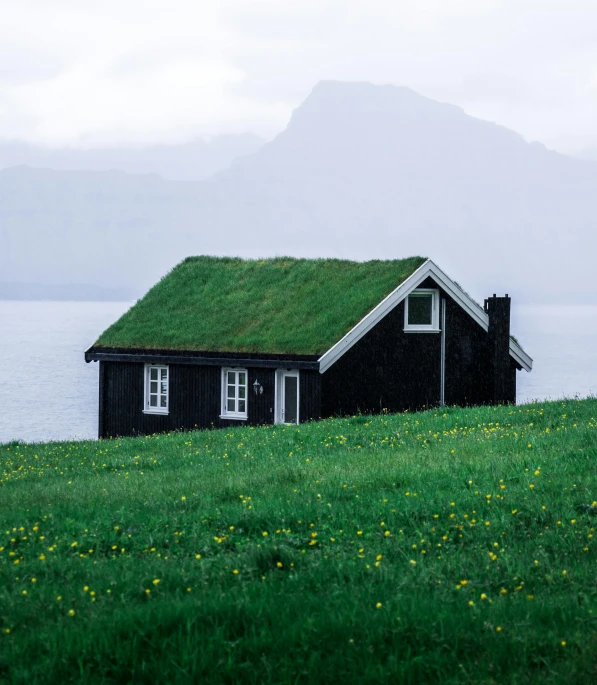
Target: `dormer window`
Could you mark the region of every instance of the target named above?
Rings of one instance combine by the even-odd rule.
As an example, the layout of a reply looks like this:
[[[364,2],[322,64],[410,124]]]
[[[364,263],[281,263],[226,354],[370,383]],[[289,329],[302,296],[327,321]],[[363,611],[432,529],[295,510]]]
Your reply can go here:
[[[439,332],[439,293],[438,289],[421,288],[413,291],[408,295],[405,301],[405,319],[404,332]]]

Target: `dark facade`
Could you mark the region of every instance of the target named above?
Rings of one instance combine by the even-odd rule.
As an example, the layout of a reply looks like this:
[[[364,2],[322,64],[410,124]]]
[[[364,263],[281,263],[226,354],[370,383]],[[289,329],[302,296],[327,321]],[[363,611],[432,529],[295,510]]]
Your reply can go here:
[[[249,394],[247,405],[248,418],[242,421],[220,418],[221,408],[221,367],[208,365],[193,365],[182,363],[169,364],[169,410],[167,414],[144,413],[144,362],[100,361],[100,387],[99,434],[101,438],[203,428],[220,428],[242,424],[255,426],[274,422],[275,380],[276,369],[247,366]],[[299,371],[299,418],[301,422],[320,419],[321,376],[317,370],[303,369]],[[252,387],[257,380],[264,392],[255,394]],[[295,369],[293,365],[281,366],[277,368]],[[229,366],[234,366],[234,360],[230,360]]]
[[[509,354],[509,298],[489,298],[484,305],[489,318],[489,331],[485,331],[459,304],[440,288],[440,332],[404,331],[404,300],[400,303],[324,372],[320,373],[317,356],[301,357],[254,355],[232,355],[177,353],[154,350],[113,350],[91,351],[85,359],[100,361],[99,434],[101,438],[201,428],[220,428],[230,426],[272,424],[276,414],[276,376],[278,369],[299,370],[299,422],[339,415],[417,410],[441,405],[473,405],[515,402],[517,364]],[[245,367],[248,377],[247,419],[243,420],[222,418],[222,367]],[[145,363],[168,364],[168,414],[145,413]],[[434,281],[422,282],[421,287],[439,288]]]
[[[503,337],[496,357],[493,331],[486,332],[450,297],[440,287],[440,310],[446,309],[440,332],[404,332],[404,301],[399,304],[322,375],[322,417],[345,414],[392,412],[420,410],[442,404],[442,368],[444,381],[443,405],[472,405],[514,403],[516,398],[516,363],[509,355],[509,320],[507,330],[502,324],[497,334]],[[498,364],[499,388],[494,387],[494,363]],[[434,282],[426,283],[421,286],[438,288]],[[444,340],[444,353],[442,362],[442,336]]]

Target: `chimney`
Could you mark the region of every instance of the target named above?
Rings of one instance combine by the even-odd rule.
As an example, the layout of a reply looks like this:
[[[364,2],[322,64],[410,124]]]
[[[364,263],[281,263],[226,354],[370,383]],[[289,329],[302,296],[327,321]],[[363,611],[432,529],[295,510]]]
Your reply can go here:
[[[510,298],[507,294],[503,297],[498,297],[494,295],[484,301],[484,309],[489,318],[489,327],[488,332],[490,356],[490,363],[492,371],[492,385],[490,389],[493,404],[505,404],[509,402],[515,403],[515,390],[512,386],[512,371],[509,352],[510,336]]]

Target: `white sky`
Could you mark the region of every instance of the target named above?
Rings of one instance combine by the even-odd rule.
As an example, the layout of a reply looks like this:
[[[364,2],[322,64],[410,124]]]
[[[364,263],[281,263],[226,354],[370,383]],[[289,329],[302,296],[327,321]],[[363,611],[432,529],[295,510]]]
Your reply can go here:
[[[184,141],[198,136],[251,131],[270,138],[285,126],[292,111],[320,79],[356,80],[409,86],[427,96],[459,105],[469,113],[504,125],[556,149],[573,152],[597,145],[597,0],[0,0],[0,138],[25,140],[51,146],[68,145],[90,147]]]

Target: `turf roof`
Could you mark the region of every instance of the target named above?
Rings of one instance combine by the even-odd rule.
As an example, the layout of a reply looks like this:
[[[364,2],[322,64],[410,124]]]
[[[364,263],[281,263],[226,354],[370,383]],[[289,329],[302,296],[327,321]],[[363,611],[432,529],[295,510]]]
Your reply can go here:
[[[312,259],[280,258],[257,260],[200,256],[187,258],[170,272],[127,312],[101,335],[94,347],[138,348],[168,350],[321,355],[340,339],[384,298],[426,261],[421,257],[393,260],[358,262],[334,259]]]

